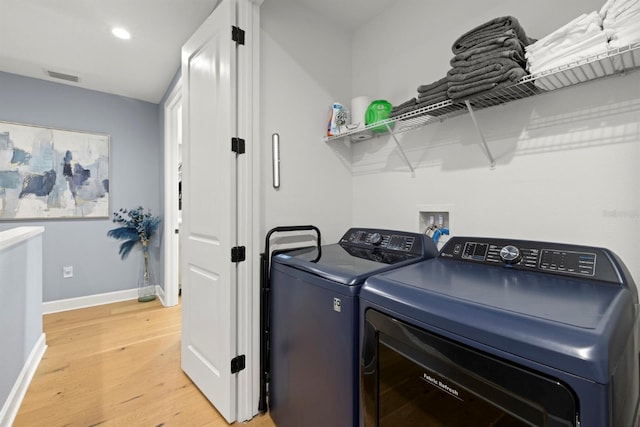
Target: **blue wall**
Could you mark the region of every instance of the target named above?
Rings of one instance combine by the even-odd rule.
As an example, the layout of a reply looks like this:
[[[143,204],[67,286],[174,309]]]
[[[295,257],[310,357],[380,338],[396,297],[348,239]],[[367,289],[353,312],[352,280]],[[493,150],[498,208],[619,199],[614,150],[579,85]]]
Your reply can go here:
[[[110,134],[110,211],[142,205],[156,214],[161,214],[163,187],[163,149],[161,117],[158,105],[128,98],[46,81],[0,72],[0,121],[16,122],[63,129],[106,134]],[[107,231],[115,226],[110,219],[84,219],[80,220],[8,221],[0,222],[0,231],[20,225],[41,225],[45,227],[43,239],[43,301],[50,301],[136,288],[139,265],[135,252],[124,262],[118,255],[119,242],[106,236]],[[159,256],[159,233],[154,242],[154,264],[156,276],[162,284],[162,266]],[[74,277],[62,279],[62,267],[70,265],[74,267]]]

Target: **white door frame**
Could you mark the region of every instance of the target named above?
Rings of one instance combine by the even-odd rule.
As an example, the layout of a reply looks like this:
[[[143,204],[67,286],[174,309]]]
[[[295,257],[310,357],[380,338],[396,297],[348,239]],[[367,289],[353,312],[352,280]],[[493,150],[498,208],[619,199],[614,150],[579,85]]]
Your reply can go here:
[[[246,178],[238,188],[238,206],[245,215],[238,218],[238,237],[240,244],[246,246],[246,261],[239,264],[238,299],[238,354],[246,354],[246,369],[238,374],[237,414],[238,421],[249,420],[258,413],[260,369],[260,255],[264,239],[264,216],[262,198],[262,168],[260,113],[260,10],[263,0],[247,0],[248,7],[239,7],[238,22],[240,27],[246,31],[244,54],[239,54],[239,64],[238,123],[239,137],[246,139],[246,154],[239,157],[244,160],[238,163],[238,172]]]
[[[178,281],[179,259],[179,236],[175,231],[179,229],[178,212],[178,147],[181,129],[180,123],[181,119],[182,93],[182,79],[180,78],[175,85],[164,104],[164,218],[163,225],[164,247],[164,295],[160,295],[163,306],[173,306],[178,304],[179,285]]]

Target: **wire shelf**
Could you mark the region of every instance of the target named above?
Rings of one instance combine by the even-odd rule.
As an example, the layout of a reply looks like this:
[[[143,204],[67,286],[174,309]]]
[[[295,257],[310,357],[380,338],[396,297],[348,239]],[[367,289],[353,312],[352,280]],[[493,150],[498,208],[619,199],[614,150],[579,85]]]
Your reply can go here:
[[[349,137],[351,141],[359,141],[368,139],[376,135],[395,134],[418,128],[469,112],[473,109],[477,110],[504,104],[513,101],[574,85],[634,70],[640,68],[640,41],[627,46],[613,49],[549,70],[526,76],[516,83],[463,101],[457,101],[447,100],[434,104],[382,121],[356,129],[347,130],[338,135],[324,138],[326,142],[338,140]],[[376,132],[381,126],[391,131]]]

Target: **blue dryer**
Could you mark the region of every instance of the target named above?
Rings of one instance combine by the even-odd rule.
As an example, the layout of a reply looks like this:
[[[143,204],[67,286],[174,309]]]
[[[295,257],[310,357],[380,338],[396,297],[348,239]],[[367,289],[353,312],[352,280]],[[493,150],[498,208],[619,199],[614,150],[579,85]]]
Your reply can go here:
[[[370,277],[362,288],[360,298],[363,323],[361,334],[361,392],[363,408],[362,424],[366,426],[512,426],[633,427],[638,425],[640,395],[639,310],[636,286],[626,268],[616,255],[606,249],[555,243],[479,238],[456,237],[449,240],[437,258]]]
[[[387,230],[354,228],[347,231],[338,243],[321,246],[319,255],[317,247],[301,249],[276,255],[272,259],[270,276],[269,343],[270,363],[269,386],[269,412],[277,427],[356,427],[359,417],[358,377],[359,293],[362,283],[371,275],[414,263],[437,256],[437,249],[433,241],[421,234]]]

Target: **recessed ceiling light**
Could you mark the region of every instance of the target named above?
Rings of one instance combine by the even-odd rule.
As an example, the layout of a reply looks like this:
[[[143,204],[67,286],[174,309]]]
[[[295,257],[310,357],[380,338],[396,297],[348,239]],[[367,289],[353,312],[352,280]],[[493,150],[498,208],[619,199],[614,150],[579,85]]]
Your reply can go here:
[[[129,40],[131,37],[130,33],[125,29],[121,27],[114,27],[112,30],[112,34],[117,37],[124,40]]]

